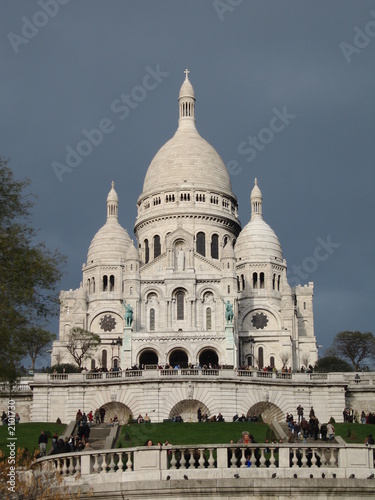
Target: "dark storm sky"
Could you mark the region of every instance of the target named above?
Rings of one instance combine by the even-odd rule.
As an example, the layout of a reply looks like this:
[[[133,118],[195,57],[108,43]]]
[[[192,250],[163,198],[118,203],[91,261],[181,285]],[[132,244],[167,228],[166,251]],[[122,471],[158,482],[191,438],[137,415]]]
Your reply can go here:
[[[375,69],[375,1],[283,1],[193,0],[143,1],[113,0],[1,1],[0,154],[8,158],[17,178],[30,177],[32,190],[38,197],[33,213],[33,223],[50,248],[57,247],[69,258],[61,289],[77,288],[82,278],[81,270],[92,237],[105,222],[107,194],[114,179],[120,202],[120,223],[133,235],[137,197],[141,194],[144,175],[155,153],[176,131],[178,115],[177,96],[187,66],[195,90],[197,127],[201,135],[213,145],[230,168],[233,191],[238,197],[241,223],[245,226],[250,216],[249,196],[256,176],[263,193],[263,216],[279,237],[287,263],[292,284],[314,282],[315,331],[318,343],[328,348],[335,334],[343,330],[374,331],[374,245]],[[58,179],[52,164],[66,164],[67,148],[75,149],[85,137],[83,132],[98,128],[100,123],[107,129],[100,143]],[[267,132],[277,111],[287,116],[281,131]],[[119,105],[122,94],[131,96],[127,110]],[[245,143],[255,137],[257,147]],[[144,78],[160,69],[157,77]],[[57,320],[50,327],[57,333]]]

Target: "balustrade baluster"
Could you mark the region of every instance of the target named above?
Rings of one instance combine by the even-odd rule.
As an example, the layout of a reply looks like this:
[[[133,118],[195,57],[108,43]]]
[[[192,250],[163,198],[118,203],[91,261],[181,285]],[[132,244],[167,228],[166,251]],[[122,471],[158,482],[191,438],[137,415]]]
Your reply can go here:
[[[323,467],[327,466],[327,461],[326,450],[325,448],[321,448],[320,450],[320,454],[319,454],[321,462],[321,466]]]
[[[99,463],[99,454],[95,454],[94,457],[94,462],[93,469],[94,473],[99,473],[100,466]]]
[[[118,460],[117,467],[118,467],[116,472],[122,473],[123,471],[123,465],[124,467],[123,460],[123,454],[124,453],[120,452],[116,455],[118,456]]]
[[[311,467],[316,468],[317,466],[317,458],[316,454],[317,450],[316,448],[312,448],[312,454],[311,463]]]
[[[114,459],[115,453],[110,453],[110,459],[109,468],[109,472],[114,472],[115,467],[115,463]]]
[[[103,453],[99,455],[102,457],[101,470],[100,472],[106,472],[107,466],[106,455],[107,454]]]
[[[275,452],[275,448],[271,448],[270,451],[269,467],[271,468],[275,468],[276,466],[275,461],[276,463]]]
[[[74,457],[75,463],[75,471],[79,476],[81,472],[81,457],[78,455]]]
[[[236,453],[237,449],[235,448],[231,448],[231,453],[232,453],[230,461],[230,466],[234,468],[235,467],[237,466],[237,460]]]
[[[67,461],[66,457],[65,457],[61,459],[63,463],[62,471],[62,475],[65,476],[67,475],[68,468],[67,467]]]
[[[128,471],[132,471],[133,464],[132,463],[132,452],[128,452],[127,455],[126,470]]]
[[[204,449],[199,449],[198,452],[199,453],[198,468],[200,469],[204,468],[205,459],[204,456]]]
[[[176,456],[176,450],[171,450],[172,455],[170,463],[170,469],[176,469],[176,465],[177,461]]]
[[[185,456],[189,454],[189,450],[181,450],[180,467],[180,469],[186,469],[186,466],[187,462]]]
[[[74,470],[74,464],[73,462],[74,458],[75,457],[71,456],[67,458],[67,470],[69,474],[73,474]]]
[[[302,449],[301,450],[302,454],[301,463],[301,467],[305,468],[307,467],[308,459],[307,455],[308,451],[308,449],[304,448]]]
[[[215,459],[214,458],[214,449],[212,448],[210,449],[209,450],[208,467],[209,468],[214,468]]]
[[[329,462],[331,467],[336,467],[336,461],[335,450],[334,448],[330,448],[330,458]]]
[[[298,459],[297,455],[298,449],[296,448],[292,449],[291,447],[290,452],[293,453],[292,464],[292,468],[294,468],[298,467]]]
[[[262,448],[260,450],[261,455],[260,458],[260,466],[261,468],[265,468],[266,466],[265,450],[266,449]]]
[[[58,474],[61,474],[61,463],[60,459],[56,459],[58,460],[55,460],[55,466]]]

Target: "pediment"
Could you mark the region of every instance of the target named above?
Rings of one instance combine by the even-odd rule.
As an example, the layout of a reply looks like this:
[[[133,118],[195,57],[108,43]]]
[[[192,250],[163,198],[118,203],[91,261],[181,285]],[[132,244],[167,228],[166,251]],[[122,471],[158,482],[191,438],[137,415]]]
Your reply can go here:
[[[144,265],[141,269],[141,274],[142,276],[147,275],[164,274],[167,267],[167,253],[165,252],[155,259],[148,263]]]
[[[214,262],[206,258],[195,252],[194,254],[195,264],[195,270],[199,275],[199,273],[212,272],[222,272],[222,266],[220,262],[221,261],[218,261]]]

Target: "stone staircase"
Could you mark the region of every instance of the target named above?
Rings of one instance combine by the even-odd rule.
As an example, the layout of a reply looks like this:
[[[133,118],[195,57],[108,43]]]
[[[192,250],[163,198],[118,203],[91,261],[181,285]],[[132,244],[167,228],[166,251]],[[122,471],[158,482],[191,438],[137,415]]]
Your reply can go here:
[[[105,449],[105,445],[106,439],[109,435],[112,429],[108,424],[103,423],[95,425],[91,427],[89,439],[90,444],[93,449],[97,450],[101,449]]]

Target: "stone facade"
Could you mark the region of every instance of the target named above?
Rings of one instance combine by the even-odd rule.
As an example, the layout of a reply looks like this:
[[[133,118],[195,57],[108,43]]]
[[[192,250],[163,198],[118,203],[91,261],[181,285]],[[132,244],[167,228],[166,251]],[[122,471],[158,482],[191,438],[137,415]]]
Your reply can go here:
[[[278,238],[272,229],[263,219],[263,200],[257,181],[251,193],[251,219],[242,230],[238,214],[238,206],[226,167],[215,149],[200,136],[195,125],[195,95],[187,74],[179,94],[179,122],[177,132],[155,155],[146,174],[142,192],[138,200],[138,213],[135,223],[136,247],[118,221],[119,201],[113,182],[107,200],[107,221],[92,240],[82,272],[83,276],[80,289],[61,292],[59,338],[53,345],[52,364],[73,362],[64,345],[71,328],[80,327],[101,335],[101,346],[92,358],[86,361],[86,369],[119,367],[123,370],[134,365],[211,366],[217,365],[275,367],[279,370],[285,365],[295,370],[317,361],[317,350],[313,319],[313,284],[291,288],[287,280],[287,267]],[[131,323],[127,328],[124,317],[125,305],[129,305],[134,313]],[[229,317],[224,313],[229,307]]]

